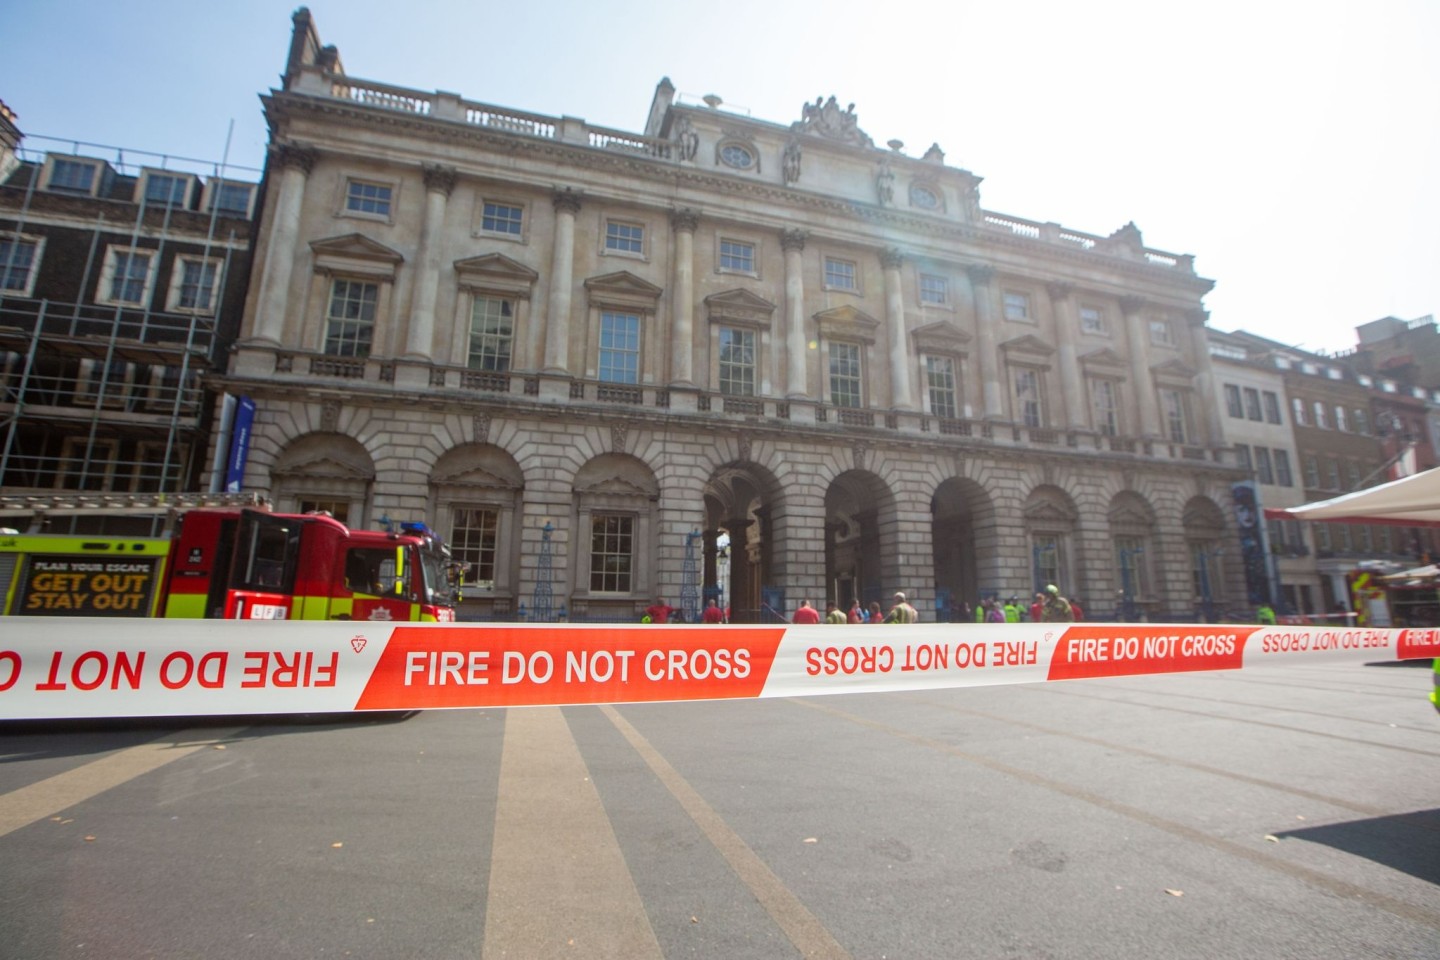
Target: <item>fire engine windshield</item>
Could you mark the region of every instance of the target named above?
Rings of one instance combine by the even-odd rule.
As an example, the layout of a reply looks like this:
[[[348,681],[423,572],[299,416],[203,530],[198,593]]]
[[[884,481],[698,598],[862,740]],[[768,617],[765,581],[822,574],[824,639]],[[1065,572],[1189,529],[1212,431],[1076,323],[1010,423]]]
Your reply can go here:
[[[449,560],[448,551],[433,545],[428,544],[420,549],[421,565],[426,603],[452,607],[459,599],[458,585],[455,578],[451,573],[452,565]]]

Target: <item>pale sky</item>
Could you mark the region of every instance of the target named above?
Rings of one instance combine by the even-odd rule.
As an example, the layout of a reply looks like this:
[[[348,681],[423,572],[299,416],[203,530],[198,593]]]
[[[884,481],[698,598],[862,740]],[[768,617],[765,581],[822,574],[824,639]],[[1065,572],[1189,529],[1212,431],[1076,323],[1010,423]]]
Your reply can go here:
[[[1195,255],[1197,271],[1217,284],[1205,302],[1217,330],[1242,329],[1317,351],[1353,347],[1355,325],[1389,315],[1413,319],[1440,309],[1440,3],[1397,0],[1162,4],[1124,0],[965,2],[728,0],[724,3],[535,0],[513,5],[474,0],[318,0],[309,4],[324,43],[336,45],[353,76],[639,132],[659,78],[668,76],[683,95],[717,94],[760,119],[789,124],[819,95],[854,103],[860,126],[879,144],[898,137],[913,157],[938,141],[950,162],[985,178],[980,195],[986,209],[1103,236],[1134,220],[1150,248]],[[295,4],[286,0],[131,0],[5,0],[0,15],[0,94],[27,133],[221,161],[231,120],[230,164],[259,168],[267,136],[257,95],[279,83]]]

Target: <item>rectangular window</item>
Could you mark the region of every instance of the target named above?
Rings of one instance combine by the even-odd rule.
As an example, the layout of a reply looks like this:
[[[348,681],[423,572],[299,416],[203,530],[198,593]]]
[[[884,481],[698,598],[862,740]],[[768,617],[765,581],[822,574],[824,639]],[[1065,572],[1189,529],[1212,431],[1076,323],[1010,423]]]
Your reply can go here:
[[[1099,379],[1091,381],[1091,396],[1095,427],[1100,434],[1108,436],[1119,436],[1119,408],[1116,385],[1112,380]]]
[[[50,190],[91,195],[95,192],[95,185],[97,168],[95,164],[83,161],[54,158],[49,185]]]
[[[1102,310],[1097,307],[1082,305],[1079,309],[1079,324],[1082,333],[1094,335],[1102,335],[1106,333],[1106,327],[1105,316]]]
[[[755,331],[746,329],[721,327],[719,331],[719,389],[722,394],[733,396],[754,396],[756,391],[755,384],[756,362]]]
[[[213,198],[212,203],[213,209],[223,215],[228,215],[246,217],[250,215],[250,207],[254,186],[249,184],[221,182],[216,185],[214,181],[208,181],[214,186],[212,194]]]
[[[1174,346],[1174,339],[1172,327],[1168,319],[1160,318],[1152,318],[1149,322],[1150,339],[1152,344],[1164,346]]]
[[[1382,527],[1377,527],[1375,531],[1376,537],[1376,545],[1378,552],[1387,553],[1393,552],[1392,529],[1387,526]]]
[[[1341,479],[1339,462],[1334,458],[1327,458],[1326,463],[1326,477],[1328,484],[1328,488],[1332,490],[1337,490],[1341,489]]]
[[[1236,384],[1224,384],[1224,390],[1228,416],[1232,418],[1243,418],[1244,414],[1240,389]]]
[[[208,313],[213,312],[219,277],[219,261],[185,257],[177,257],[174,268],[171,309]]]
[[[71,436],[64,439],[62,443],[56,485],[60,489],[95,491],[108,491],[113,489],[118,453],[118,442],[113,439],[88,439],[84,437]]]
[[[333,283],[329,307],[324,352],[332,356],[363,358],[369,357],[372,345],[379,293],[379,284],[338,279]]]
[[[1306,418],[1304,401],[1299,396],[1292,399],[1292,418],[1295,425],[1300,426],[1305,426],[1308,422]]]
[[[1032,537],[1032,562],[1036,579],[1036,590],[1043,590],[1046,584],[1057,584],[1061,582],[1061,544],[1059,536],[1051,534],[1037,534]]]
[[[1043,409],[1039,373],[1032,369],[1016,369],[1014,373],[1014,383],[1016,406],[1016,419],[1027,427],[1038,428],[1044,425]]]
[[[467,364],[470,369],[495,372],[508,372],[511,359],[514,311],[513,302],[507,299],[481,296],[476,296],[472,304],[468,358]]]
[[[495,580],[499,514],[497,510],[477,507],[457,507],[452,508],[453,524],[450,542],[453,560],[465,564],[464,581],[466,585],[485,590],[493,590]]]
[[[830,401],[834,406],[856,408],[862,406],[862,386],[861,349],[858,344],[830,342],[828,346],[830,383]]]
[[[185,176],[152,172],[147,171],[145,175],[144,201],[146,205],[187,206],[190,178]]]
[[[350,179],[347,183],[346,210],[352,213],[358,213],[386,218],[390,217],[393,191],[391,186]]]
[[[1253,461],[1251,449],[1247,444],[1236,444],[1235,448],[1238,464],[1246,470],[1253,470]]]
[[[1336,524],[1333,532],[1335,549],[1339,552],[1348,552],[1351,548],[1351,544],[1350,527],[1345,524]]]
[[[720,243],[720,270],[727,272],[736,272],[750,274],[755,274],[755,244],[721,238]]]
[[[1273,485],[1275,480],[1271,457],[1271,452],[1268,448],[1256,446],[1255,451],[1255,464],[1259,483],[1266,485]]]
[[[1368,418],[1365,410],[1357,408],[1353,412],[1353,420],[1355,432],[1362,435],[1369,435],[1370,431]]]
[[[1315,427],[1321,429],[1328,429],[1327,414],[1327,406],[1321,401],[1317,400],[1313,402],[1312,407],[1314,418],[1313,422]]]
[[[1329,553],[1332,549],[1331,534],[1331,525],[1324,523],[1316,523],[1311,525],[1314,539],[1317,551]],[[1342,525],[1334,525],[1338,527]]]
[[[1031,317],[1029,296],[1024,293],[1013,291],[1004,291],[1003,296],[1003,311],[1005,320],[1028,321]]]
[[[639,382],[640,330],[640,316],[631,314],[604,312],[601,316],[599,359],[599,379],[605,382],[635,384]]]
[[[1367,526],[1356,527],[1355,534],[1356,551],[1363,553],[1370,553],[1372,550],[1372,545],[1371,528]]]
[[[943,277],[927,274],[921,274],[919,278],[919,298],[921,303],[945,306],[948,302],[948,281]]]
[[[144,303],[145,293],[148,283],[153,255],[149,252],[112,250],[113,266],[109,289],[108,302],[140,305]]]
[[[1334,416],[1335,430],[1343,432],[1347,431],[1347,421],[1345,408],[1337,405],[1334,409]]]
[[[301,497],[298,502],[296,511],[302,514],[309,513],[322,513],[327,514],[342,523],[348,523],[350,501],[328,498]]]
[[[1114,541],[1116,552],[1116,564],[1117,580],[1120,584],[1122,602],[1131,601],[1148,596],[1148,589],[1143,562],[1143,542],[1137,537],[1117,537]],[[1131,613],[1126,611],[1127,617]]]
[[[824,284],[825,288],[853,291],[858,290],[858,280],[856,263],[850,261],[826,256],[824,263]]]
[[[12,238],[0,239],[0,291],[17,292],[28,296],[33,288],[31,281],[37,249],[37,242],[22,240],[17,241]]]
[[[612,515],[593,515],[591,523],[590,591],[596,593],[629,593],[632,589],[632,575],[634,548],[634,516]]]
[[[606,221],[605,249],[609,251],[640,255],[644,253],[644,229],[642,225],[615,221]]]
[[[957,418],[956,382],[953,359],[945,357],[926,356],[926,371],[931,413],[938,417],[953,419]]]
[[[1348,461],[1346,465],[1346,469],[1348,485],[1345,489],[1354,491],[1360,487],[1361,477],[1360,465],[1354,461]]]
[[[1263,397],[1266,421],[1273,424],[1282,424],[1280,402],[1277,393],[1270,391],[1264,391]]]
[[[1307,455],[1304,459],[1304,465],[1305,481],[1306,487],[1313,489],[1320,489],[1320,483],[1318,458],[1312,455]]]
[[[1246,417],[1250,420],[1260,422],[1263,418],[1259,393],[1256,389],[1246,387],[1244,391],[1246,413]]]
[[[1188,433],[1185,399],[1179,390],[1161,389],[1160,394],[1162,413],[1165,418],[1167,433],[1170,441],[1177,443],[1186,443]]]
[[[1294,487],[1294,482],[1288,452],[1282,449],[1273,450],[1276,480],[1277,484],[1284,487]]]
[[[521,237],[523,224],[523,207],[491,202],[484,202],[483,207],[481,228],[483,232],[497,233]]]

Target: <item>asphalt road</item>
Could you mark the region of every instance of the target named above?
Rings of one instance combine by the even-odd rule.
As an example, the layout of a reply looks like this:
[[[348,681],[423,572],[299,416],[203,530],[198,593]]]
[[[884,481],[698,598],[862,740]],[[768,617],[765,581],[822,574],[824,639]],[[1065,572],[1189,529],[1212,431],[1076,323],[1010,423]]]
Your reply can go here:
[[[243,719],[173,723],[0,724],[0,958],[36,958],[800,958],[1336,958],[1440,958],[1440,719],[1428,704],[1429,665],[1329,666],[949,691],[747,702],[454,712],[336,723]]]

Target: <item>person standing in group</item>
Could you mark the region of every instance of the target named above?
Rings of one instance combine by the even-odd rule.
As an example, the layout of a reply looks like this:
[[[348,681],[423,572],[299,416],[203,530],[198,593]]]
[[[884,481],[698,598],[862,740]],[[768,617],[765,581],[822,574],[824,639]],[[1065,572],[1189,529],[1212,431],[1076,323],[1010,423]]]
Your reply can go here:
[[[1041,619],[1045,622],[1074,622],[1074,613],[1068,600],[1060,595],[1058,588],[1053,584],[1049,584],[1046,589],[1047,596],[1043,600]]]
[[[1268,603],[1262,603],[1257,610],[1256,618],[1258,623],[1262,625],[1275,625],[1277,622],[1277,618],[1274,608]]]
[[[918,611],[908,603],[904,592],[895,592],[894,597],[894,603],[884,622],[888,623],[911,624],[918,621]]]
[[[811,606],[808,599],[803,599],[793,616],[791,621],[796,624],[807,625],[820,623],[820,617],[818,611]]]
[[[724,622],[724,613],[718,606],[717,601],[712,599],[708,601],[707,606],[702,615],[702,622],[706,624],[720,624]]]
[[[675,608],[669,606],[663,597],[658,597],[653,605],[646,609],[645,614],[650,618],[649,622],[655,624],[668,624],[671,615],[675,612]]]
[[[985,622],[990,623],[1006,623],[1005,614],[997,597],[991,597],[987,602],[988,606],[985,615]]]
[[[1017,596],[1012,596],[1006,602],[1003,607],[1004,616],[1007,623],[1020,623],[1021,612]]]
[[[872,601],[869,605],[867,623],[876,624],[883,622],[883,614],[880,605],[877,601]]]
[[[1030,622],[1041,622],[1043,618],[1043,611],[1045,600],[1045,593],[1038,592],[1034,594],[1034,599],[1029,608]]]
[[[850,607],[847,616],[847,622],[851,624],[859,624],[867,622],[866,614],[858,599],[854,599]]]
[[[847,616],[845,612],[839,609],[837,605],[833,603],[827,603],[827,610],[825,618],[825,623],[830,624],[847,624]]]
[[[1079,600],[1073,598],[1069,600],[1074,622],[1080,622],[1084,620],[1084,611]]]

